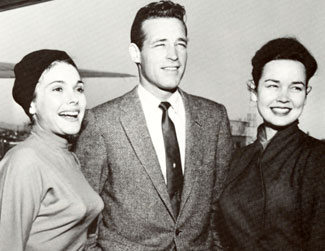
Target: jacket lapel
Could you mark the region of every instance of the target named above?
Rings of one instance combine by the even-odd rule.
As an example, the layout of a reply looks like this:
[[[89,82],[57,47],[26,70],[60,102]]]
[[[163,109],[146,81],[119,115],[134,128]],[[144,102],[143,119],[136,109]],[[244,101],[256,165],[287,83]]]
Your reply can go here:
[[[173,215],[172,210],[171,204],[164,179],[160,167],[159,162],[150,137],[149,131],[148,131],[145,118],[137,92],[137,88],[135,88],[126,95],[121,104],[121,109],[125,112],[120,116],[120,121],[123,127],[133,149],[138,158],[151,180],[158,193],[165,205],[168,209],[170,214]]]
[[[180,214],[189,196],[198,176],[197,172],[202,164],[203,159],[203,144],[201,134],[203,120],[200,117],[199,113],[198,108],[193,100],[187,94],[180,90],[181,94],[183,98],[185,108],[186,124],[186,139],[185,160],[184,181],[184,185],[183,189],[180,210]]]

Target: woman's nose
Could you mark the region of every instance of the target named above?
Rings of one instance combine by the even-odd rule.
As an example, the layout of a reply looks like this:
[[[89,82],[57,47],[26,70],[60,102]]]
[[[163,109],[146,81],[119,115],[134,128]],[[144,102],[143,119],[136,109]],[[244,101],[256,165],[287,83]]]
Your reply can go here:
[[[284,103],[289,102],[289,100],[287,90],[286,88],[282,88],[279,93],[278,98],[277,96],[277,101]]]
[[[73,91],[69,93],[68,99],[68,103],[71,104],[77,104],[79,103],[79,99],[77,93],[76,93]]]

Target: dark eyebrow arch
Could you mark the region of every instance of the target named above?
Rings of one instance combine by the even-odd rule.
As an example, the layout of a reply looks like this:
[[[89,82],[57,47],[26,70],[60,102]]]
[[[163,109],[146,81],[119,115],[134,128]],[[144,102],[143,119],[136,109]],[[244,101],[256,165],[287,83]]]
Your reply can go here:
[[[66,82],[62,80],[55,80],[53,81],[49,83],[48,82],[48,86],[56,83],[62,84],[66,84]],[[81,80],[79,80],[75,83],[78,84],[83,84],[85,83]]]
[[[178,40],[183,42],[187,44],[188,43],[188,39],[183,38],[179,38]]]
[[[64,84],[66,83],[62,80],[55,80],[53,81],[49,83],[48,82],[48,86],[49,86],[56,83]]]
[[[296,85],[301,84],[305,86],[305,83],[301,81],[295,81],[291,83]]]
[[[151,43],[155,44],[154,43],[164,42],[168,40],[166,39],[159,39],[155,40]]]
[[[155,40],[151,43],[155,44],[153,43],[165,42],[168,40],[166,39],[158,39],[156,40]],[[188,43],[188,39],[183,38],[179,38],[176,40],[181,41],[187,44]]]
[[[279,80],[271,79],[267,79],[263,82],[271,82],[280,83],[280,81]]]

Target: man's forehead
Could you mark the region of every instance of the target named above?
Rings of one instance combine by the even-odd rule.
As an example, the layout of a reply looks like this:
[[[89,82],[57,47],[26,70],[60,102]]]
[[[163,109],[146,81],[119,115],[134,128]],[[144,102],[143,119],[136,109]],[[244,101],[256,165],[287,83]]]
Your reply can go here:
[[[176,36],[182,38],[183,40],[187,38],[184,25],[180,19],[174,18],[159,17],[157,18],[153,18],[145,20],[142,25],[142,31],[143,31],[146,38],[150,37],[150,39],[163,39],[172,36]]]

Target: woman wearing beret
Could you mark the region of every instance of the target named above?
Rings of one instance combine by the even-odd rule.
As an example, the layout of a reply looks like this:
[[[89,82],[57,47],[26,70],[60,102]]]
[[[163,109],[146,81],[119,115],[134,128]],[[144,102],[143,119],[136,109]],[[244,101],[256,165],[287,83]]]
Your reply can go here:
[[[298,126],[298,120],[302,112],[311,88],[308,84],[317,69],[317,64],[314,58],[302,44],[293,38],[280,38],[268,42],[256,53],[252,60],[253,70],[253,80],[249,85],[252,99],[257,102],[257,108],[264,122],[258,129],[256,141],[240,150],[234,154],[224,190],[219,199],[219,208],[220,212],[218,225],[222,244],[226,250],[281,250],[285,251],[298,250],[314,251],[325,250],[325,204],[324,200],[325,182],[325,145],[320,141],[309,136],[300,130]]]
[[[74,154],[68,150],[68,137],[78,133],[84,115],[86,103],[84,92],[84,86],[76,66],[70,57],[64,51],[50,50],[42,50],[29,53],[14,68],[16,78],[13,89],[13,97],[31,119],[33,124],[31,135],[23,142],[19,144],[9,151],[0,163],[0,250],[6,251],[35,250],[67,250],[71,251],[84,249],[88,225],[97,217],[103,207],[103,203],[99,196],[94,192],[81,173],[78,160]]]

